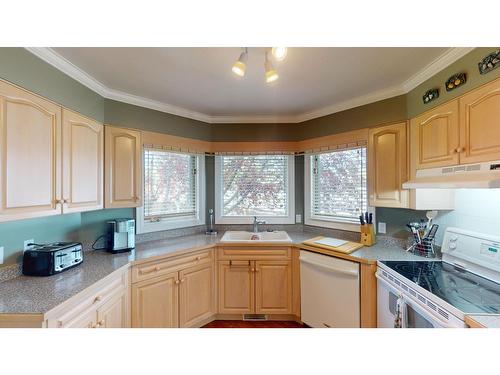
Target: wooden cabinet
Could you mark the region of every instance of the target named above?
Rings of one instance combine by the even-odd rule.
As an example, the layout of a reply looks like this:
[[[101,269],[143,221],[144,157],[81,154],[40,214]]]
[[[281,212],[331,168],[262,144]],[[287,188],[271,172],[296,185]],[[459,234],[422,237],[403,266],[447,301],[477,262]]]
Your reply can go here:
[[[161,328],[178,327],[178,286],[179,282],[177,273],[171,273],[159,277],[137,283],[132,285],[132,327],[145,328]]]
[[[135,265],[132,270],[132,326],[145,328],[194,327],[201,326],[210,320],[215,313],[215,282],[213,250],[210,249],[154,261],[143,264]]]
[[[62,189],[63,213],[103,209],[103,152],[104,130],[102,124],[71,111],[63,109],[62,117],[63,121],[62,129],[63,139],[62,145],[63,159],[63,184]]]
[[[104,195],[106,208],[137,207],[142,205],[142,150],[141,133],[133,130],[113,127],[106,125],[105,128],[105,191]]]
[[[219,274],[218,287],[219,303],[218,312],[222,314],[249,314],[254,312],[255,308],[255,287],[253,267],[251,261],[234,260],[236,261],[219,261],[218,276]]]
[[[215,310],[215,296],[214,273],[214,268],[213,263],[206,263],[183,270],[179,272],[180,283],[179,298],[179,327],[191,327],[196,326],[199,322],[203,322],[212,316]]]
[[[218,265],[218,313],[223,314],[264,314],[269,315],[276,314],[287,315],[293,313],[293,281],[291,251],[290,247],[278,246],[274,251],[272,246],[261,248],[253,247],[236,246],[223,246],[218,249]]]
[[[410,147],[414,163],[416,169],[421,169],[455,165],[459,163],[459,156],[458,149],[460,145],[459,138],[459,119],[458,100],[453,100],[411,120],[410,125]]]
[[[0,81],[0,212],[0,221],[14,220],[35,217],[61,214],[61,108],[55,104],[12,85]]]
[[[459,147],[460,163],[465,164],[489,161],[500,160],[500,78],[490,83],[462,96],[459,100],[460,118],[460,143]]]
[[[369,131],[368,160],[369,202],[371,206],[378,207],[393,207],[404,208],[408,207],[408,190],[402,189],[402,184],[408,179],[407,168],[407,136],[406,123],[399,123],[371,129]]]
[[[123,328],[130,327],[129,268],[126,266],[109,275],[45,314],[46,327],[53,328]]]
[[[258,314],[290,314],[292,311],[292,269],[290,261],[255,261],[255,312]]]

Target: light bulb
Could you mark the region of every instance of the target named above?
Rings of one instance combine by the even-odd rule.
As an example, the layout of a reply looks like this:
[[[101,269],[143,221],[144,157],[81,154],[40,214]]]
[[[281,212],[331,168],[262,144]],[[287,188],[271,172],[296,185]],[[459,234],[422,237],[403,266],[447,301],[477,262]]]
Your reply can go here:
[[[233,73],[234,73],[242,78],[245,74],[246,66],[247,55],[246,51],[245,51],[240,54],[240,55],[239,59],[235,62],[232,68]]]
[[[265,73],[266,83],[270,83],[277,80],[279,76],[273,66],[271,61],[268,58],[267,52],[266,51],[265,60]]]
[[[277,61],[282,61],[286,58],[287,52],[287,47],[273,47],[272,49],[272,53],[274,57]]]

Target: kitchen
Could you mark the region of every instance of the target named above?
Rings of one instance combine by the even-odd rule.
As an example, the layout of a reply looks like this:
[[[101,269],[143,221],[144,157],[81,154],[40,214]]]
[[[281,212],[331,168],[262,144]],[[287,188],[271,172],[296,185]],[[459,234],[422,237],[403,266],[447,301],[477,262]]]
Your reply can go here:
[[[499,47],[396,47],[392,48],[292,47],[191,47],[187,48],[1,47],[0,56],[0,328],[124,328],[243,328],[500,328],[500,240],[496,218],[500,200],[500,72]],[[341,69],[348,60],[354,73],[362,70],[363,61],[370,61],[380,72],[358,77]],[[337,83],[333,88],[324,77]],[[303,95],[294,95],[299,86]]]

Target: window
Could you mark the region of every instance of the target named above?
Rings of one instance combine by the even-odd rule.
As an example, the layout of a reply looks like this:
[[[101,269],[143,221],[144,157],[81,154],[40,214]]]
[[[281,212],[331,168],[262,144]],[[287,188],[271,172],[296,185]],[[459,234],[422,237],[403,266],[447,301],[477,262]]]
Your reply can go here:
[[[204,204],[204,156],[146,148],[144,152],[144,206],[138,209],[138,232],[148,232],[203,224]]]
[[[359,214],[368,210],[367,197],[366,164],[366,146],[356,148],[317,154],[308,155],[306,163],[306,205],[305,220],[306,224],[350,230],[359,230],[358,223]]]
[[[254,216],[264,219],[267,223],[278,224],[294,223],[294,155],[250,155],[228,156],[216,156],[216,222],[224,224],[230,223],[237,224],[248,223],[252,221]]]

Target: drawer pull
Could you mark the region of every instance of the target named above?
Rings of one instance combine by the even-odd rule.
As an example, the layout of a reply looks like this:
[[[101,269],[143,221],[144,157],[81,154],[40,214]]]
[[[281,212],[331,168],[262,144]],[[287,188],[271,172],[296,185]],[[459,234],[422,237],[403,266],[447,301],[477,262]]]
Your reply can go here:
[[[186,278],[184,278],[179,281],[182,283],[184,283],[186,280]]]
[[[146,270],[142,269],[139,270],[139,273],[142,274],[148,274],[153,272],[157,272],[161,270],[161,267],[159,266],[155,266],[154,268]]]
[[[94,304],[95,303],[102,301],[102,296],[98,295],[100,296],[96,296],[94,300]]]
[[[104,326],[105,321],[103,320],[102,320],[98,322],[96,326],[96,328],[98,328]]]
[[[175,280],[175,282],[174,282],[176,285],[180,283],[180,280]]]
[[[198,255],[195,259],[197,260],[195,261],[198,261],[202,258],[199,256]]]

